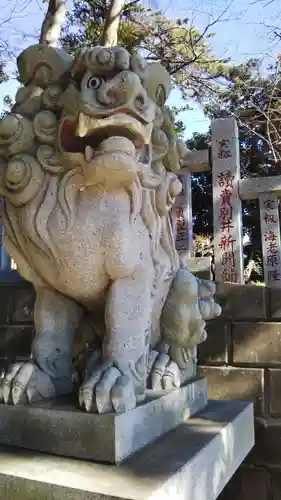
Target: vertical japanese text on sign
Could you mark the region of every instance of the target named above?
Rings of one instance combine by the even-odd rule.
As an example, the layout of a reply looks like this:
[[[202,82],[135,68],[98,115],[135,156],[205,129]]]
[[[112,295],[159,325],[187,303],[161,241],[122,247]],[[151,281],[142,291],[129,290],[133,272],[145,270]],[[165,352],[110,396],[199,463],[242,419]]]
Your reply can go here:
[[[230,146],[230,141],[225,139],[221,139],[219,142],[218,149],[218,158],[221,159],[225,159],[232,158],[232,156]]]
[[[219,173],[218,178],[218,184],[220,188],[220,234],[221,234],[219,246],[222,253],[221,264],[222,266],[221,277],[223,281],[233,282],[237,282],[236,264],[235,255],[235,246],[236,240],[232,237],[231,231],[234,227],[233,222],[233,214],[232,203],[233,185],[234,177],[230,171]],[[224,147],[223,154],[226,155],[226,151]]]
[[[265,266],[266,264],[265,274],[267,271],[267,283],[276,282],[281,281],[280,266],[280,250],[278,247],[278,236],[276,230],[279,230],[278,218],[276,213],[276,207],[274,201],[270,199],[263,199],[263,221],[266,227],[266,231],[263,236],[264,240],[265,256]]]

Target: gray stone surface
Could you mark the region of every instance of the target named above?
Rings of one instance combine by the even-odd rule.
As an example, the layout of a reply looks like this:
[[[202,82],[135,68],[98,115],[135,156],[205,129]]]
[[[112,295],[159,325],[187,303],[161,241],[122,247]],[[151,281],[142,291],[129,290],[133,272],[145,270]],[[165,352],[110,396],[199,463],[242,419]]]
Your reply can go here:
[[[186,257],[182,257],[182,254],[180,254],[181,258],[187,266],[188,268],[193,274],[202,279],[210,280],[212,279],[211,266],[211,257],[196,257],[190,258]]]
[[[210,402],[197,417],[189,420],[174,430],[128,459],[118,466],[97,464],[0,446],[0,499],[13,500],[17,498],[24,500],[110,500],[118,499],[135,500],[215,500],[254,444],[253,405],[246,402]]]
[[[100,415],[85,413],[68,402],[59,404],[48,402],[26,406],[0,405],[0,444],[15,446],[61,455],[112,463],[117,463],[169,431],[206,406],[208,400],[206,380],[199,378],[188,383],[183,387],[168,393],[158,392],[158,398],[150,400],[131,411],[119,414],[113,413]]]

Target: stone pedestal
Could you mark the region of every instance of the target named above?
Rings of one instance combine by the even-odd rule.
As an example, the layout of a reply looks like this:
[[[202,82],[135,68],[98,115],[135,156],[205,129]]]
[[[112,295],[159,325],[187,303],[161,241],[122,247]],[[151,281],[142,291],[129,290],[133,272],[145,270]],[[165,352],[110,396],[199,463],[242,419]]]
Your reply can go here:
[[[14,406],[0,405],[0,444],[20,447],[38,451],[102,462],[117,463],[176,427],[206,406],[208,400],[206,379],[199,378],[191,381],[181,388],[168,393],[162,391],[158,393],[157,397],[148,394],[148,400],[130,412],[118,414],[114,413],[101,415],[84,413],[72,402],[67,401],[55,402],[46,402],[29,406]]]
[[[5,447],[0,447],[0,498],[7,500],[23,499],[28,500],[113,500],[121,499],[134,500],[215,500],[248,453],[254,444],[253,405],[246,402],[209,402],[208,406],[194,418],[189,419],[175,429],[127,459],[118,466],[94,463]]]

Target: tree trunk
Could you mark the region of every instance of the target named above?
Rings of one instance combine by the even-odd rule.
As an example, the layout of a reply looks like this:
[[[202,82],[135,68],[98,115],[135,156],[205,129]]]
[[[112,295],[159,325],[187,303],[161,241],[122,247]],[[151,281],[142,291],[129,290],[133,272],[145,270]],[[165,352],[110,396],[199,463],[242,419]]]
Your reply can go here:
[[[103,33],[101,39],[101,44],[107,47],[116,46],[118,37],[118,29],[120,20],[120,16],[124,6],[126,0],[112,0],[106,17]]]
[[[254,260],[252,259],[250,259],[244,271],[244,277],[246,285],[250,281],[253,270],[254,271],[256,264]]]
[[[60,36],[61,28],[65,18],[66,10],[66,0],[49,0],[49,4],[47,12],[42,25],[40,39],[40,44],[45,44],[54,47],[56,47]]]

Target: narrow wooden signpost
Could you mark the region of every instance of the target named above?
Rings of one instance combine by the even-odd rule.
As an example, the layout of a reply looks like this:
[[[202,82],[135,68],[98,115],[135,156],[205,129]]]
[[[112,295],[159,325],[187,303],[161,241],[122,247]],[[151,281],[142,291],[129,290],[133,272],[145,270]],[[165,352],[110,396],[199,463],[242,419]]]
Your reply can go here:
[[[217,282],[225,282],[244,283],[243,260],[242,229],[242,216],[241,203],[238,190],[240,174],[240,167],[238,129],[235,119],[230,118],[215,120],[212,124],[212,163],[213,185],[213,215],[214,237],[215,271],[215,277]]]
[[[192,254],[193,237],[192,222],[192,203],[191,180],[191,172],[189,171],[179,173],[178,177],[181,182],[183,187],[181,192],[176,201],[174,208],[175,230],[176,247],[179,252],[184,251],[189,258]]]
[[[262,244],[264,275],[265,284],[269,287],[281,287],[281,256],[280,233],[280,224],[278,206],[278,199],[275,193],[271,192],[266,193],[259,194],[260,213]]]

